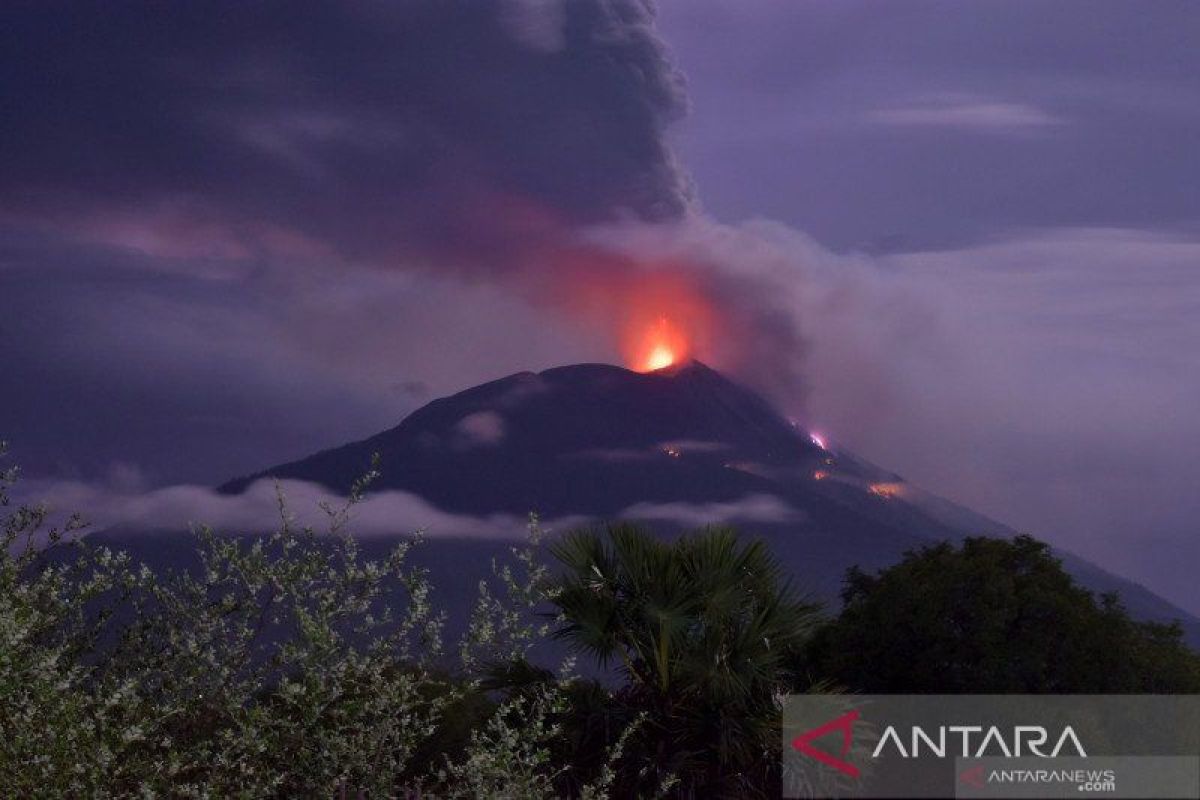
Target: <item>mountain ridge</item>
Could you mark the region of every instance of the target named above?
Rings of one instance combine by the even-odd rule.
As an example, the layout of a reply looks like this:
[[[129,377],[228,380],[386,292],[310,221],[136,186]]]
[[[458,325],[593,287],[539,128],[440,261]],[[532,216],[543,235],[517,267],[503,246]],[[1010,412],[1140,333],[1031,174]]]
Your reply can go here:
[[[730,515],[725,520],[767,540],[799,580],[826,598],[836,597],[845,569],[852,564],[868,570],[890,566],[906,551],[943,540],[958,541],[969,535],[1016,535],[1012,528],[911,485],[901,477],[837,447],[827,448],[784,417],[759,395],[700,362],[692,361],[645,374],[606,364],[565,365],[537,372],[519,372],[434,400],[378,434],[224,483],[218,491],[235,495],[264,477],[305,480],[342,493],[370,467],[372,453],[380,453],[380,477],[373,489],[400,489],[417,495],[442,510],[473,515],[538,513],[548,517],[581,516],[600,520],[639,514],[669,535],[685,528],[686,510],[720,506]],[[1072,572],[1093,591],[1119,591],[1135,616],[1163,621],[1180,618],[1193,644],[1200,644],[1200,621],[1147,589],[1064,550],[1055,550]],[[753,514],[745,500],[764,496],[780,501],[777,505],[759,503]]]

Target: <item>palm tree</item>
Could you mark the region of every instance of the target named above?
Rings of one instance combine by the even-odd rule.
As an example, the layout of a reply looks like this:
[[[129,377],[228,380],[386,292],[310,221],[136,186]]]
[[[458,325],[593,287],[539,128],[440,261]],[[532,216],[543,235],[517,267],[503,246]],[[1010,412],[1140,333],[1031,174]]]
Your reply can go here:
[[[617,524],[604,531],[583,530],[567,534],[552,545],[552,553],[566,568],[550,594],[563,619],[555,634],[573,648],[619,670],[626,682],[613,698],[632,712],[646,712],[648,719],[629,752],[642,758],[648,786],[670,773],[679,780],[676,795],[774,795],[779,737],[779,697],[791,684],[789,665],[817,622],[817,607],[801,598],[785,579],[780,565],[761,541],[741,541],[730,527],[708,528],[667,543],[635,525]]]

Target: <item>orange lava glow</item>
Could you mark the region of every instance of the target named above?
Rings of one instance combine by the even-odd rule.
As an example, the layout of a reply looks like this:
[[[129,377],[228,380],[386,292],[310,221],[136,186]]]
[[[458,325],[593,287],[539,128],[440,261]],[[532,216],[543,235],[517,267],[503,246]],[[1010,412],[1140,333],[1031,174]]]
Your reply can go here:
[[[640,371],[647,372],[663,369],[683,360],[688,356],[689,348],[687,339],[680,330],[665,317],[660,317],[656,322],[645,329],[641,335],[640,343],[633,345],[635,349],[631,359],[632,365]]]
[[[647,358],[645,365],[646,370],[655,370],[664,368],[669,366],[675,362],[676,358],[672,350],[664,345],[657,345],[651,352]]]
[[[872,494],[888,499],[903,495],[904,489],[903,484],[896,482],[887,482],[885,483],[876,483],[870,484],[869,489]]]
[[[639,275],[629,281],[607,287],[610,291],[605,312],[614,323],[620,354],[625,365],[637,371],[650,372],[681,364],[695,357],[714,358],[713,347],[718,319],[716,311],[708,299],[682,270],[677,272],[664,267],[664,271]]]
[[[544,256],[552,260],[557,279],[553,284],[538,283],[547,300],[569,313],[572,320],[607,335],[622,363],[631,370],[650,372],[701,358],[719,369],[730,366],[740,351],[734,327],[714,301],[714,290],[702,280],[702,271],[692,264],[670,260],[641,261],[596,247],[555,249]]]

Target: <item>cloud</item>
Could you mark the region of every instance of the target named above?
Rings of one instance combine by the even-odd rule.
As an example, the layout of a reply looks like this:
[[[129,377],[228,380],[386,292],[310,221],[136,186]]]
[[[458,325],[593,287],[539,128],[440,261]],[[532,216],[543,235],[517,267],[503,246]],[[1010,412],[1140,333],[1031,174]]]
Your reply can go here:
[[[230,2],[193,8],[39,4],[17,6],[5,20],[19,46],[0,52],[0,77],[15,90],[0,138],[0,311],[14,323],[1,333],[28,352],[28,362],[12,365],[18,381],[60,397],[100,381],[94,400],[131,425],[87,424],[65,407],[55,423],[30,423],[48,404],[0,397],[0,419],[17,419],[15,432],[88,428],[57,437],[62,462],[80,461],[81,443],[123,428],[142,452],[103,456],[165,463],[163,481],[221,479],[172,455],[147,454],[171,423],[139,409],[156,401],[193,406],[185,391],[236,395],[198,412],[228,430],[275,425],[246,425],[244,416],[278,380],[314,405],[348,384],[363,400],[346,415],[380,424],[412,407],[395,405],[395,383],[418,379],[443,392],[513,363],[517,370],[572,360],[621,360],[631,332],[666,314],[685,323],[698,348],[730,368],[783,347],[803,349],[785,310],[762,305],[771,298],[736,275],[688,263],[663,263],[588,235],[595,225],[679,223],[697,216],[689,179],[673,154],[666,131],[687,110],[683,82],[654,29],[655,6],[642,0],[584,0],[568,4],[502,0],[422,0],[400,4],[319,2],[297,10]],[[780,371],[775,381],[799,391],[800,376]],[[62,318],[61,330],[38,323],[45,310]],[[329,436],[368,433],[325,422]],[[387,374],[395,363],[416,375]],[[262,433],[243,437],[247,452]]]
[[[665,315],[684,325],[698,352],[742,375],[768,376],[777,391],[799,394],[803,381],[791,355],[805,347],[789,311],[743,273],[706,261],[663,261],[624,242],[591,235],[594,227],[704,225],[666,132],[687,108],[683,84],[654,28],[654,6],[642,0],[585,0],[569,3],[498,0],[310,5],[301,12],[235,3],[152,11],[99,3],[71,9],[67,28],[55,3],[18,6],[7,22],[22,45],[0,54],[0,77],[20,89],[0,142],[0,312],[15,321],[6,333],[29,357],[12,368],[23,383],[61,397],[99,381],[105,389],[92,393],[110,420],[87,425],[66,407],[54,423],[33,424],[48,404],[0,397],[0,414],[26,430],[54,428],[63,461],[96,460],[104,430],[141,438],[136,450],[102,456],[165,464],[156,482],[223,478],[179,462],[183,452],[146,454],[172,425],[139,406],[197,404],[183,392],[229,394],[199,411],[224,438],[236,429],[246,450],[270,437],[269,461],[304,452],[279,453],[283,421],[246,423],[246,413],[279,381],[329,416],[336,387],[356,394],[361,402],[344,415],[383,426],[412,405],[396,403],[396,384],[418,379],[443,392],[513,364],[517,370],[575,360],[622,361],[636,332]],[[371,432],[325,421],[322,445]],[[44,310],[62,316],[61,330],[38,323]]]
[[[0,211],[4,217],[162,256],[315,258],[336,254],[351,261],[394,262],[432,256],[475,270],[510,270],[529,236],[550,236],[563,227],[627,216],[644,219],[678,218],[690,204],[690,185],[664,138],[665,128],[685,111],[682,83],[653,29],[653,8],[640,0],[585,0],[571,3],[504,0],[418,0],[404,3],[312,2],[300,10],[278,4],[217,3],[194,7],[48,2],[7,8],[4,21],[14,44],[0,55],[0,76],[9,88],[6,123],[0,130]]]
[[[456,435],[456,446],[463,449],[494,446],[498,444],[504,439],[506,432],[505,422],[500,414],[490,411],[483,411],[470,414],[461,419],[454,427]]]
[[[51,523],[60,525],[69,514],[79,509],[92,532],[114,528],[127,531],[182,531],[194,526],[207,526],[220,533],[263,534],[280,528],[279,491],[284,499],[286,519],[294,527],[310,526],[319,533],[329,530],[330,518],[321,505],[334,509],[344,508],[346,499],[316,484],[293,480],[260,480],[238,495],[221,494],[207,486],[177,485],[139,492],[112,485],[72,481],[25,480],[14,487],[13,500],[26,503],[47,503],[52,510]],[[444,512],[413,493],[391,490],[370,493],[350,509],[344,531],[358,537],[392,537],[418,533],[426,537],[521,541],[527,537],[528,518],[508,514],[472,515]],[[664,522],[693,528],[724,523],[776,523],[803,520],[805,515],[774,496],[754,494],[733,502],[696,504],[683,502],[634,504],[615,517],[649,523]],[[550,534],[595,524],[597,519],[584,515],[569,515],[538,521],[542,530]]]
[[[866,315],[853,324],[854,339],[840,337],[836,325],[814,336],[809,364],[812,383],[808,412],[841,442],[925,487],[1076,552],[1150,586],[1193,612],[1200,607],[1192,579],[1180,565],[1200,557],[1192,532],[1200,507],[1189,487],[1200,479],[1200,461],[1190,443],[1200,440],[1200,420],[1191,408],[1200,392],[1200,362],[1194,348],[1200,337],[1200,239],[1176,234],[1130,229],[1075,228],[1017,232],[969,247],[893,255],[873,263],[881,281],[905,287],[908,336],[889,335],[880,318]]]
[[[1086,25],[1074,4],[978,3],[747,3],[731,4],[662,0],[659,27],[687,77],[693,108],[675,141],[710,213],[727,222],[762,216],[794,225],[837,250],[867,249],[873,252],[958,247],[1017,226],[1111,226],[1194,230],[1200,215],[1200,160],[1193,157],[1200,118],[1200,52],[1186,34],[1195,24],[1190,4],[1158,4],[1150,14],[1137,3],[1089,3]],[[920,111],[973,103],[1018,106],[996,116],[1029,120],[1030,126],[978,128],[888,124],[871,116],[876,111],[914,109]],[[1061,124],[1037,124],[1047,115]]]
[[[1197,609],[1194,583],[1181,565],[1200,555],[1190,534],[1200,513],[1190,488],[1200,477],[1200,462],[1191,443],[1200,440],[1200,418],[1191,409],[1200,390],[1200,364],[1194,344],[1200,340],[1200,238],[1146,229],[1098,228],[1019,230],[965,247],[877,256],[834,253],[790,227],[764,221],[731,226],[694,220],[686,225],[626,228],[613,236],[641,252],[743,277],[753,291],[767,294],[760,307],[779,316],[780,329],[805,343],[800,351],[787,346],[787,338],[760,340],[759,357],[743,366],[743,376],[772,393],[778,404],[845,447],[941,495],[1047,539],[1152,586],[1186,608]],[[801,404],[778,375],[801,374],[808,388]]]
[[[275,483],[264,479],[252,485],[240,495],[223,495],[206,486],[176,485],[143,492],[114,491],[113,486],[72,481],[26,481],[17,485],[14,497],[25,502],[49,502],[58,518],[78,508],[94,532],[115,526],[127,530],[183,530],[192,525],[206,525],[224,533],[265,533],[279,528],[280,522]],[[528,520],[504,513],[478,517],[444,512],[417,496],[403,491],[372,492],[350,510],[347,532],[364,537],[405,535],[419,531],[430,537],[439,537],[520,540],[526,538]],[[294,526],[310,525],[319,533],[328,529],[329,517],[320,507],[323,502],[336,509],[343,506],[345,499],[315,484],[299,481],[280,481],[279,488],[285,498],[287,513]],[[542,521],[544,529],[553,531],[576,526],[586,521],[582,516]]]
[[[869,119],[876,123],[890,126],[944,128],[983,133],[1020,133],[1065,124],[1065,120],[1027,103],[1007,102],[992,99],[952,96],[930,101],[882,108],[869,113]]]
[[[510,0],[500,7],[500,19],[502,23],[515,39],[534,49],[549,52],[561,51],[567,45],[567,12],[565,0]]]
[[[763,522],[776,523],[803,520],[804,514],[776,497],[763,494],[753,494],[735,502],[694,504],[681,502],[661,503],[638,503],[624,510],[619,516],[623,518],[644,521],[665,521],[691,527],[697,527],[734,522]]]

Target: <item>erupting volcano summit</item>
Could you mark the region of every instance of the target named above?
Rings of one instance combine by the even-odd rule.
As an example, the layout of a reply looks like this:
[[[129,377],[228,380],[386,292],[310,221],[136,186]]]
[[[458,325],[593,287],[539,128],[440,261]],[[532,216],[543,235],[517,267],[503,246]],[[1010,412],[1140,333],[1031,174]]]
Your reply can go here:
[[[428,403],[389,431],[224,484],[220,491],[240,494],[256,481],[271,477],[312,482],[343,493],[368,469],[373,453],[379,453],[381,477],[372,489],[407,491],[447,512],[488,518],[501,513],[517,520],[534,511],[554,530],[556,520],[643,519],[665,535],[696,525],[730,523],[766,540],[804,586],[829,599],[836,598],[846,567],[856,564],[867,571],[895,563],[906,549],[972,535],[1013,536],[1014,530],[924,491],[782,417],[764,398],[703,364],[668,349],[660,360],[651,347],[636,371],[605,364],[583,364],[516,374]],[[1060,553],[1067,567],[1090,589],[1121,592],[1132,612],[1148,619],[1183,619],[1193,641],[1200,640],[1200,622],[1141,587],[1110,574],[1068,553]],[[442,548],[450,585],[462,584],[464,566],[477,550],[482,571],[490,564],[484,543],[449,530],[432,532],[429,544],[435,554]],[[407,532],[404,520],[396,520],[397,536]],[[521,536],[519,522],[510,535]]]
[[[680,329],[665,316],[660,318],[647,329],[636,346],[631,366],[639,371],[649,372],[663,369],[686,360],[690,351],[688,340]]]

